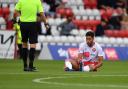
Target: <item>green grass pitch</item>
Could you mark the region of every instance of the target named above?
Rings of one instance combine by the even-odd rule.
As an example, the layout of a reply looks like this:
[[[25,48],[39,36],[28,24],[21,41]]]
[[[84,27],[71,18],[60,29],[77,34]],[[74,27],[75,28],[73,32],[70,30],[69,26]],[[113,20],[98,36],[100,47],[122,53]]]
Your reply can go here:
[[[104,61],[104,63],[101,69],[96,72],[65,72],[63,69],[64,65],[64,61],[44,61],[36,60],[35,62],[35,66],[40,70],[37,72],[24,72],[22,66],[22,61],[20,60],[9,60],[3,59],[5,60],[0,59],[0,89],[115,89],[128,89],[128,61]]]

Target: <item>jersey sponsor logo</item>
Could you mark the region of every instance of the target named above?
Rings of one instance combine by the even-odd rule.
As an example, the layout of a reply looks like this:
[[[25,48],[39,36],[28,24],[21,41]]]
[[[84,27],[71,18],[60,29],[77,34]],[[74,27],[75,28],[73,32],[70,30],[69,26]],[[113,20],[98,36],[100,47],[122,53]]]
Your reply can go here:
[[[96,54],[91,54],[92,57],[96,56],[94,55]]]
[[[92,51],[95,52],[96,50],[96,48],[92,48]]]
[[[86,57],[90,57],[90,53],[88,52],[84,52],[84,56]]]

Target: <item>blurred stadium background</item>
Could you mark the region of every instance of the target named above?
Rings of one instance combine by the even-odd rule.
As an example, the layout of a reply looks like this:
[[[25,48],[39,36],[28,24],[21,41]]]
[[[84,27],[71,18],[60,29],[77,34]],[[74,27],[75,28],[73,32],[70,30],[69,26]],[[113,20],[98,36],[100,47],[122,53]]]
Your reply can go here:
[[[128,62],[127,64],[128,56],[128,0],[43,0],[43,4],[46,17],[51,28],[46,33],[43,23],[38,23],[39,27],[39,33],[38,42],[36,50],[37,50],[36,59],[36,64],[40,71],[37,73],[25,73],[21,70],[20,70],[22,66],[18,57],[18,48],[16,42],[15,43],[16,37],[16,33],[13,29],[13,21],[15,4],[16,4],[18,0],[0,0],[0,60],[0,89],[29,89],[27,88],[36,89],[54,89],[52,88],[61,89],[76,89],[78,88],[83,89],[87,88],[88,89],[102,89],[102,88],[107,89],[111,89],[115,88],[120,89],[128,89],[128,75],[127,68]],[[85,33],[89,30],[95,31],[96,36],[95,40],[101,44],[104,50],[105,54],[105,61],[103,68],[99,72],[95,73],[67,73],[63,71],[63,67],[64,63],[63,61],[48,61],[51,60],[63,60],[67,58],[77,56],[78,44],[84,40]],[[53,85],[45,83],[37,85],[31,81],[36,78],[47,78],[50,77],[56,77],[47,81],[53,82]],[[126,60],[124,61],[106,61],[106,60]],[[76,80],[72,78],[70,79],[71,74],[76,78]],[[65,24],[68,18],[71,22]],[[63,77],[67,77],[60,79],[56,76]],[[77,76],[85,76],[85,78],[79,77]],[[97,75],[97,77],[93,77],[93,75]],[[60,85],[58,82],[55,81],[60,81]],[[12,59],[10,60],[4,60],[6,59]],[[41,60],[47,60],[45,61],[39,61]]]
[[[71,56],[76,54],[76,49],[73,48],[77,48],[78,44],[84,40],[83,38],[87,31],[91,30],[95,31],[96,35],[96,39],[95,40],[100,43],[103,47],[105,52],[106,58],[104,59],[113,60],[127,60],[128,58],[128,46],[127,48],[128,42],[128,11],[127,7],[128,5],[128,1],[126,0],[74,0],[44,0],[43,3],[44,10],[49,24],[50,28],[46,33],[43,23],[38,23],[39,31],[39,39],[38,37],[39,42],[37,45],[37,59],[47,59],[54,60],[52,59],[58,60],[67,58],[69,55],[66,54],[72,53]],[[0,32],[1,42],[0,49],[1,47],[0,53],[0,57],[3,58],[12,58],[16,57],[18,53],[17,52],[16,50],[18,50],[15,44],[15,32],[13,29],[13,17],[15,17],[14,12],[15,5],[18,0],[0,0]],[[67,20],[68,19],[71,21],[67,22]]]

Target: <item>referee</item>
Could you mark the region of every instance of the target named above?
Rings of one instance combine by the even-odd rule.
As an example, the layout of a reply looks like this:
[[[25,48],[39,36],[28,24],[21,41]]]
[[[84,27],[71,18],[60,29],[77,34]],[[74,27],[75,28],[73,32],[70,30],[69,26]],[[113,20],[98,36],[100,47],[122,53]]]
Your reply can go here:
[[[38,19],[39,21],[39,17],[37,20],[37,12],[38,13],[40,14],[40,21],[43,21],[46,27],[47,30],[48,28],[48,24],[47,24],[45,16],[43,12],[43,7],[41,1],[42,0],[19,0],[15,7],[15,14],[19,15],[20,13],[20,19],[21,23],[20,24],[22,39],[23,44],[22,42],[23,51],[22,49],[23,54],[21,55],[23,55],[24,71],[36,71],[36,67],[33,66],[35,55],[35,51],[37,40],[38,32],[37,25],[37,21]],[[28,41],[30,44],[30,49],[28,52]],[[27,61],[27,59],[29,56],[29,61]]]

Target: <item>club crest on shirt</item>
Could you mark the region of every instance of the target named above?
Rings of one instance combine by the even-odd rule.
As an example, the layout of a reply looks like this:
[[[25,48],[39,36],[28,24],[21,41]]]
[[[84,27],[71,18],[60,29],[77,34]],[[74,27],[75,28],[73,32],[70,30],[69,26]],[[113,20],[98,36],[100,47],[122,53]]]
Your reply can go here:
[[[92,51],[95,52],[96,50],[96,48],[92,48]]]

